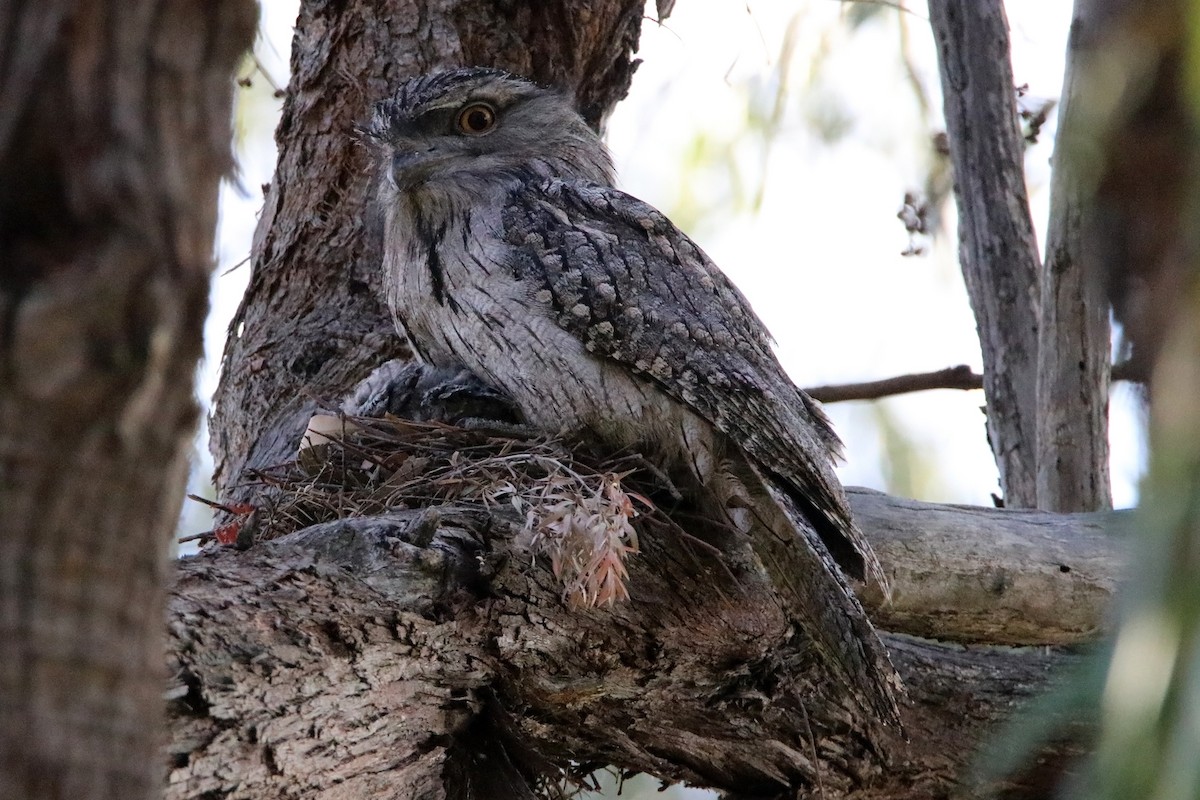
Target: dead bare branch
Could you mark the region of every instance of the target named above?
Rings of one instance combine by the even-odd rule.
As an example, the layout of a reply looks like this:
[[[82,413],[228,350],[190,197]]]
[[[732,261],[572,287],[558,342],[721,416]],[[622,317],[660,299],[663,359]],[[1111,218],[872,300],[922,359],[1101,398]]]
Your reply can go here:
[[[824,385],[804,389],[806,393],[823,403],[831,403],[855,400],[873,400],[908,393],[938,389],[975,390],[982,388],[983,376],[975,372],[967,365],[959,365],[931,372],[908,374],[880,380],[857,383]],[[1113,381],[1144,382],[1145,378],[1130,361],[1122,361],[1111,366]]]

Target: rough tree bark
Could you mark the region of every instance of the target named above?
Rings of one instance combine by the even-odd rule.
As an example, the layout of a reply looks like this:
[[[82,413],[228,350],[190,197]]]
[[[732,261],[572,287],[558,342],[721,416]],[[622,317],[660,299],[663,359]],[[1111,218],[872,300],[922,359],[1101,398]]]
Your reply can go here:
[[[352,136],[355,126],[366,121],[373,103],[386,97],[402,79],[426,71],[468,64],[506,68],[570,93],[583,116],[598,127],[630,85],[644,4],[636,0],[557,0],[535,3],[496,3],[489,0],[390,0],[384,4],[364,0],[333,4],[308,0],[301,5],[293,46],[292,74],[278,131],[279,160],[253,244],[251,281],[231,328],[210,428],[218,494],[225,499],[241,499],[238,484],[246,468],[262,468],[290,457],[315,406],[313,396],[337,398],[379,364],[406,352],[378,298],[381,276],[378,234],[367,221],[368,157]]]
[[[930,18],[936,40],[959,216],[960,262],[977,324],[983,355],[988,438],[996,458],[1005,505],[1014,508],[1029,508],[1037,505],[1037,374],[1039,262],[1023,172],[1023,145],[1017,122],[1014,86],[1009,57],[1008,27],[1001,0],[962,3],[951,0],[929,0]]]
[[[234,67],[253,36],[257,11],[251,0],[226,0],[207,6],[177,0],[37,0],[0,5],[0,510],[0,798],[139,798],[159,795],[162,773],[157,755],[161,722],[162,620],[169,535],[181,498],[184,458],[196,421],[192,376],[201,350],[219,180],[231,167],[229,140]]]
[[[909,689],[902,715],[910,741],[893,740],[887,768],[814,734],[803,700],[820,687],[795,686],[796,652],[771,587],[749,575],[707,571],[652,536],[630,564],[631,600],[608,610],[569,610],[545,561],[533,561],[513,533],[512,519],[452,508],[328,523],[242,553],[216,552],[183,561],[171,606],[172,689],[170,798],[532,797],[537,784],[579,764],[579,773],[608,764],[750,796],[786,796],[803,789],[823,798],[943,798],[963,793],[962,772],[982,736],[1075,656],[1044,644],[1085,641],[1100,625],[1122,558],[1096,531],[1107,517],[940,507],[859,491],[851,494],[855,514],[883,558],[901,605],[884,618],[898,631],[957,638],[969,648],[888,634],[884,639]],[[1012,608],[1045,609],[1046,596],[1067,602],[1064,623],[1037,629]],[[918,536],[910,529],[913,518],[942,520]],[[945,553],[950,530],[957,531],[957,556]],[[998,637],[1016,647],[980,645]],[[936,576],[920,572],[923,564],[938,564]]]
[[[1088,61],[1097,55],[1087,47],[1095,40],[1093,0],[1076,0],[1068,45],[1067,62],[1055,149],[1049,225],[1041,284],[1040,323],[1037,356],[1037,508],[1050,511],[1071,512],[1111,508],[1108,432],[1108,408],[1110,373],[1110,346],[1109,305],[1098,265],[1088,264],[1083,228],[1093,188],[1087,174],[1096,151],[1094,110],[1109,89],[1088,82]]]

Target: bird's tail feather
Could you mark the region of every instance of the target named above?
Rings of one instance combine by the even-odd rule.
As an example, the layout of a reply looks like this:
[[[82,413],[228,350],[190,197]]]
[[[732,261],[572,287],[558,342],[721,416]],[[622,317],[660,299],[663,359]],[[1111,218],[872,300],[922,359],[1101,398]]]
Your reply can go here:
[[[843,574],[814,527],[785,489],[756,465],[747,463],[750,473],[743,479],[750,498],[749,508],[753,519],[750,532],[754,549],[775,586],[780,590],[830,672],[842,680],[849,695],[863,708],[878,715],[879,721],[889,724],[898,724],[897,696],[902,692],[902,685],[879,638]]]

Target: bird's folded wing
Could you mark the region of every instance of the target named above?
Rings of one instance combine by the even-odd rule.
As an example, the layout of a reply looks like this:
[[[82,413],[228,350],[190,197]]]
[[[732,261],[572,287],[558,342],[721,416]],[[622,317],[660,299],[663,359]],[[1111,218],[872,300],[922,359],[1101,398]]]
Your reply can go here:
[[[554,308],[559,324],[582,339],[590,352],[618,361],[696,411],[781,481],[812,520],[831,553],[851,576],[883,578],[876,561],[851,521],[845,496],[831,468],[839,443],[818,405],[793,385],[773,353],[769,334],[742,294],[696,244],[654,208],[612,187],[553,180],[515,190],[503,214],[504,236],[516,252],[512,269]]]

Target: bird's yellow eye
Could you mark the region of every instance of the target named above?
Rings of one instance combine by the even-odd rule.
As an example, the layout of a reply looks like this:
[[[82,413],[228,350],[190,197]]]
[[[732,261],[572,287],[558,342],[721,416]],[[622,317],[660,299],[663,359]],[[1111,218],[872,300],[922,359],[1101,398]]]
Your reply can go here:
[[[457,116],[457,127],[460,132],[470,135],[480,135],[489,132],[494,126],[496,122],[496,112],[491,106],[485,103],[474,103],[464,107]]]

